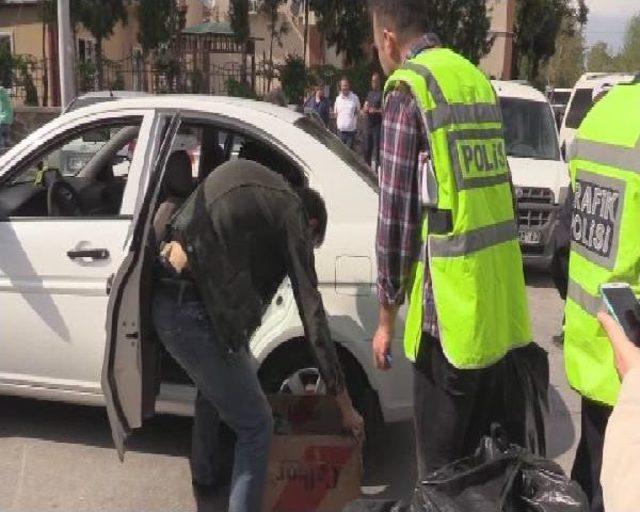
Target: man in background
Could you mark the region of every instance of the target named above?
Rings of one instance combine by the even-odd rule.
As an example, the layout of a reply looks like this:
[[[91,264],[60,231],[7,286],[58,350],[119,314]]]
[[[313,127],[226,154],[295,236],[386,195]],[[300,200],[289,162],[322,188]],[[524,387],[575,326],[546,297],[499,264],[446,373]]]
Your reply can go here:
[[[0,87],[0,154],[4,153],[8,146],[8,139],[9,127],[13,121],[13,110],[10,97],[9,98],[8,90],[1,86]]]
[[[380,141],[382,126],[382,112],[383,96],[381,88],[381,78],[379,73],[373,73],[371,81],[371,89],[368,93],[363,109],[363,113],[366,117],[365,147],[364,154],[366,162],[376,170],[379,162]],[[376,168],[374,168],[374,161]]]
[[[338,133],[339,137],[343,143],[353,150],[357,132],[357,125],[358,115],[361,109],[361,104],[358,96],[353,93],[350,88],[350,83],[348,79],[343,78],[340,83],[340,93],[336,99],[334,109]]]
[[[309,97],[304,106],[305,113],[311,112],[315,112],[327,127],[329,124],[331,107],[329,101],[325,96],[324,89],[324,85],[319,84],[314,87],[314,93]]]

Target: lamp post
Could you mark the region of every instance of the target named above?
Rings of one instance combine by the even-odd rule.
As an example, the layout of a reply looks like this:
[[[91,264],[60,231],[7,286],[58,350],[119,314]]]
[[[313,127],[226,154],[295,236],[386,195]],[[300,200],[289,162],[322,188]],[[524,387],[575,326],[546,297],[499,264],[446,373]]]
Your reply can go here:
[[[70,4],[69,0],[57,0],[58,14],[58,47],[59,69],[60,81],[61,103],[62,107],[66,107],[75,97],[76,93],[75,88],[74,63],[75,48],[71,29],[70,12]]]

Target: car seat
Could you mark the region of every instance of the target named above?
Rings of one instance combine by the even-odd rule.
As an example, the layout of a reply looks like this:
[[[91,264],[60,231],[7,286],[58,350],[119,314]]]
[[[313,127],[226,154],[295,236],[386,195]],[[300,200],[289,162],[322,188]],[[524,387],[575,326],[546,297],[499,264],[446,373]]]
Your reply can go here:
[[[161,196],[164,198],[158,208],[154,217],[153,226],[156,244],[164,241],[167,230],[167,225],[178,209],[191,194],[194,191],[195,187],[192,175],[192,165],[190,156],[186,151],[181,150],[172,152],[168,160],[167,167],[162,185]]]
[[[198,173],[198,183],[203,181],[219,166],[225,162],[226,158],[224,149],[219,145],[219,133],[217,129],[213,127],[207,126],[203,128],[202,139],[201,152]]]

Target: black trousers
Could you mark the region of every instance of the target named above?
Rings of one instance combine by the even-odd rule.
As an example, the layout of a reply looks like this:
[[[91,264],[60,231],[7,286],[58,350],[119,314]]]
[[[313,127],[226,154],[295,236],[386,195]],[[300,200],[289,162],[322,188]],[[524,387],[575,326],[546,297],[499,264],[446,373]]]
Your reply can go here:
[[[582,397],[581,427],[582,431],[572,471],[572,479],[579,483],[589,499],[591,512],[604,512],[602,487],[600,481],[605,433],[608,422],[613,409]]]
[[[490,434],[492,424],[496,423],[502,426],[511,442],[544,454],[544,419],[540,419],[534,427],[529,419],[533,416],[530,401],[537,398],[522,383],[537,380],[537,389],[546,399],[546,388],[548,384],[548,361],[546,352],[535,344],[511,351],[505,358],[492,366],[479,370],[460,370],[451,365],[444,355],[440,341],[424,333],[415,365],[414,394],[414,408],[418,472],[421,479],[430,473],[450,463],[474,453],[483,437]],[[534,442],[538,435],[543,441]],[[532,436],[532,427],[536,432]]]
[[[382,126],[368,126],[365,133],[364,156],[365,161],[372,166],[374,159],[377,165],[380,163],[380,150],[381,134]]]

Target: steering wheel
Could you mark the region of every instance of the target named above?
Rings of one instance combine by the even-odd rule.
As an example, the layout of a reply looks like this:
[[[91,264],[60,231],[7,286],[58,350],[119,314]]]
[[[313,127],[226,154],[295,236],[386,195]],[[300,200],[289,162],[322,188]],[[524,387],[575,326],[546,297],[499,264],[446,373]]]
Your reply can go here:
[[[47,206],[48,216],[55,217],[68,217],[81,216],[83,213],[80,196],[70,184],[61,179],[56,179],[48,186],[47,195]]]

